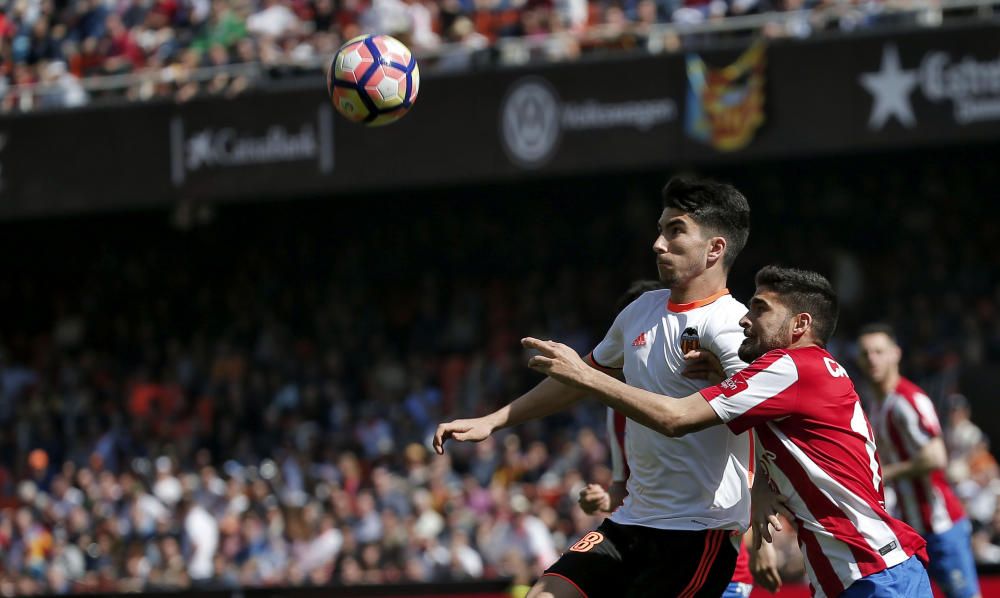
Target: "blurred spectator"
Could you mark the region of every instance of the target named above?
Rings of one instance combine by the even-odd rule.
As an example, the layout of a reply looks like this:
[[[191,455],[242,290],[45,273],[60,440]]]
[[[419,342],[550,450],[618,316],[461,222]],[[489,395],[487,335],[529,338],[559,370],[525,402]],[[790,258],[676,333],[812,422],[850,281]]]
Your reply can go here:
[[[219,529],[216,521],[202,505],[195,502],[190,495],[182,499],[177,508],[177,515],[183,518],[183,527],[185,540],[188,544],[188,549],[190,556],[188,567],[188,575],[194,584],[203,583],[211,580],[214,573],[214,567],[213,563],[219,540]]]
[[[81,106],[87,103],[87,96],[78,79],[69,74],[65,63],[57,60],[48,63],[43,69],[40,84],[46,91],[39,96],[38,104],[39,108],[76,107]]]
[[[942,16],[899,15],[878,2],[846,3],[832,0],[804,3],[800,0],[630,0],[618,4],[585,0],[557,0],[553,2],[490,0],[123,0],[109,3],[102,0],[67,0],[59,2],[17,2],[0,4],[0,111],[17,111],[76,106],[96,98],[142,100],[167,96],[183,102],[203,94],[232,97],[253,86],[254,81],[230,68],[232,63],[261,65],[251,79],[324,69],[340,43],[366,32],[394,34],[412,47],[425,69],[460,70],[499,59],[516,62],[537,57],[546,60],[573,60],[586,51],[614,49],[645,49],[652,52],[677,51],[687,44],[712,42],[712,34],[684,34],[683,27],[756,12],[794,12],[790,18],[779,17],[763,26],[762,34],[772,37],[805,37],[816,31],[907,23],[938,24]],[[140,76],[107,92],[88,94],[94,87],[76,80],[108,75]],[[522,37],[528,44],[502,47],[492,54],[479,53],[497,40]],[[671,23],[681,26],[679,30],[658,28]],[[747,38],[757,33],[747,29]]]
[[[949,420],[945,436],[946,444],[949,460],[947,471],[948,476],[952,481],[965,480],[970,476],[970,459],[977,450],[988,449],[986,438],[981,429],[971,421],[971,409],[967,400],[963,395],[955,394],[948,397],[947,402]]]
[[[296,15],[283,0],[263,0],[263,6],[259,11],[250,15],[246,20],[247,31],[265,38],[277,38],[296,33],[301,25]]]
[[[474,63],[474,55],[489,47],[489,40],[483,35],[476,31],[472,22],[467,16],[458,16],[453,22],[447,33],[446,40],[448,44],[443,49],[435,67],[441,71],[462,71],[471,68]]]

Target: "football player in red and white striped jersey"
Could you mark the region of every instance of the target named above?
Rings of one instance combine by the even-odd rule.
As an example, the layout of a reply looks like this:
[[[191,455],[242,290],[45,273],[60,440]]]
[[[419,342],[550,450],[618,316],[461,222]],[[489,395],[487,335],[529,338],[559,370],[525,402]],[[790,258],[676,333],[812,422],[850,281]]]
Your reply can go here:
[[[900,374],[901,351],[892,328],[883,324],[873,324],[863,328],[859,334],[858,344],[860,366],[873,384],[875,403],[869,415],[877,436],[883,465],[883,480],[894,489],[900,518],[911,526],[927,540],[930,560],[928,571],[949,598],[977,598],[980,594],[971,543],[971,527],[961,503],[948,484],[944,473],[947,457],[938,417],[931,399],[915,384]]]
[[[890,516],[885,507],[880,465],[870,427],[847,371],[823,348],[836,328],[837,298],[826,278],[812,272],[768,266],[756,274],[757,290],[741,323],[746,337],[740,348],[740,357],[751,365],[720,384],[682,398],[672,398],[629,386],[588,366],[571,348],[549,341],[526,338],[523,344],[540,352],[528,365],[561,381],[584,389],[633,420],[673,438],[724,423],[736,434],[753,428],[764,452],[753,492],[753,526],[759,538],[770,540],[770,526],[780,529],[776,513],[785,512],[796,526],[813,595],[848,598],[901,596],[928,598],[933,594],[924,567],[926,542],[912,528]]]

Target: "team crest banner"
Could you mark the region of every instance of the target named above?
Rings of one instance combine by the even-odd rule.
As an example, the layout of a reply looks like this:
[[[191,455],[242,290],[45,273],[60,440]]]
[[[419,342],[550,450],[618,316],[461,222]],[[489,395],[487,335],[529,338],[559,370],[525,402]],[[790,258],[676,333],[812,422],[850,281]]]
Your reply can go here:
[[[710,68],[697,54],[689,54],[686,59],[688,86],[685,130],[689,136],[720,151],[734,151],[746,147],[753,139],[756,131],[764,122],[766,47],[763,42],[757,42],[730,65],[720,68]]]

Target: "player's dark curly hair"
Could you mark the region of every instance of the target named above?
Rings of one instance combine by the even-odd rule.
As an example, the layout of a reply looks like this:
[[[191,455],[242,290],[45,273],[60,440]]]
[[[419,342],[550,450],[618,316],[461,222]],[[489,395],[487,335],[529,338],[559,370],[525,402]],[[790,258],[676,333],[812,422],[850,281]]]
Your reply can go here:
[[[824,276],[812,271],[769,265],[758,271],[755,278],[757,287],[772,291],[780,295],[784,304],[794,313],[809,313],[813,320],[813,333],[820,344],[825,345],[833,335],[836,329],[839,311],[838,299],[832,285]]]
[[[677,209],[689,215],[700,226],[706,228],[710,232],[726,239],[726,249],[723,259],[723,266],[728,271],[746,244],[750,229],[750,209],[747,199],[734,186],[707,179],[697,179],[681,177],[675,177],[668,182],[662,191],[663,207]]]

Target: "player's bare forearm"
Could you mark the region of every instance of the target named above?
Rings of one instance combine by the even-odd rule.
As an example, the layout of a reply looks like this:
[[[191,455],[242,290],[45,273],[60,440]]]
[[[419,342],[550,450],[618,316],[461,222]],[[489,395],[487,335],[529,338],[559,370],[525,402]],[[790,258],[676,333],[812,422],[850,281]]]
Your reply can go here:
[[[697,393],[680,399],[676,399],[633,387],[587,365],[573,349],[560,343],[525,337],[521,343],[526,347],[540,352],[529,360],[529,366],[561,382],[594,394],[603,403],[641,424],[670,437],[681,436],[722,422],[706,400]]]
[[[566,408],[580,399],[584,394],[581,389],[563,384],[552,378],[547,378],[532,389],[511,403],[488,415],[479,418],[461,419],[439,424],[432,442],[434,450],[439,454],[443,454],[445,442],[451,438],[458,441],[479,442],[484,440],[497,430],[553,414]]]
[[[495,430],[513,426],[529,421],[555,414],[568,408],[585,396],[585,390],[565,384],[550,377],[545,379],[526,393],[487,417]]]
[[[581,379],[584,388],[591,392],[603,403],[639,423],[669,437],[678,437],[722,422],[717,415],[700,394],[695,394],[678,399],[661,395],[628,385],[596,370],[592,370]]]
[[[934,438],[924,445],[913,459],[883,465],[883,480],[887,482],[897,479],[919,477],[939,469],[943,469],[947,463],[946,450],[942,438]]]

